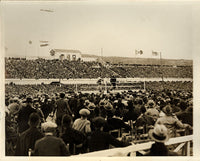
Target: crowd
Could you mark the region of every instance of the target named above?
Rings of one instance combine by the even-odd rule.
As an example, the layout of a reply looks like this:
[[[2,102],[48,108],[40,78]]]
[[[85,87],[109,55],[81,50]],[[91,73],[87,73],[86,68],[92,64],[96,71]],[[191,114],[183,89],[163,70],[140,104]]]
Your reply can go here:
[[[51,93],[55,93],[58,92],[58,93],[67,91],[71,92],[76,90],[77,87],[77,92],[82,91],[94,91],[98,90],[98,84],[77,84],[77,86],[73,84],[62,84],[61,86],[55,85],[46,84],[28,85],[9,84],[5,84],[5,91],[6,95],[14,95],[18,94],[22,95],[25,94],[27,95],[32,94],[30,95],[36,94],[39,92],[43,92],[50,95]],[[169,82],[170,81],[165,82],[159,81],[161,82],[152,81],[154,82],[145,82],[145,88],[144,86],[144,82],[136,83],[138,84],[132,83],[117,83],[116,88],[118,90],[138,90],[142,89],[151,90],[159,90],[157,91],[164,89],[182,91],[192,91],[193,87],[192,82],[186,82],[188,81],[182,82],[175,81]],[[112,87],[109,83],[106,88],[111,89]],[[105,89],[105,85],[103,85],[102,88]]]
[[[105,77],[110,78],[114,73],[117,77],[124,78],[128,77],[131,78],[135,77],[150,78],[158,78],[162,77],[169,78],[192,78],[193,76],[192,70],[193,72],[192,66],[176,66],[178,67],[170,66],[158,66],[154,65],[142,66],[134,65],[130,66],[124,65],[119,66],[113,65],[106,66],[98,62],[93,62],[73,61],[63,60],[63,61],[55,59],[51,60],[41,59],[41,58],[34,60],[15,59],[11,59],[5,58],[5,64],[6,78],[16,78],[21,79],[25,78],[34,79],[39,79],[46,78],[44,79],[57,78],[61,79],[66,78],[96,78],[100,77],[104,78]]]
[[[6,155],[26,156],[30,155],[39,156],[66,156],[78,154],[107,149],[111,146],[118,147],[124,147],[132,144],[126,140],[118,140],[116,134],[110,132],[115,129],[123,129],[122,131],[130,134],[137,129],[143,128],[144,133],[149,133],[149,137],[157,142],[153,145],[149,153],[144,155],[172,155],[165,146],[164,142],[171,137],[179,136],[183,134],[177,132],[177,129],[187,129],[191,132],[193,124],[193,95],[191,91],[173,90],[164,90],[128,91],[124,91],[120,93],[109,93],[105,94],[99,93],[90,93],[58,92],[46,93],[42,92],[25,94],[19,93],[11,94],[7,92],[5,101],[6,109]],[[162,153],[155,150],[163,149]]]

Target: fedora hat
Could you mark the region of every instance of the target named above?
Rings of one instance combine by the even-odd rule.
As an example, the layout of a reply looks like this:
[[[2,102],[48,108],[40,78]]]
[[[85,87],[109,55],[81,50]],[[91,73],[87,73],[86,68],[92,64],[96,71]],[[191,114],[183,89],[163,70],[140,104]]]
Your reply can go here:
[[[152,139],[157,142],[163,143],[169,140],[168,130],[167,129],[164,125],[160,124],[156,124],[154,128],[154,129],[149,130],[149,137]]]

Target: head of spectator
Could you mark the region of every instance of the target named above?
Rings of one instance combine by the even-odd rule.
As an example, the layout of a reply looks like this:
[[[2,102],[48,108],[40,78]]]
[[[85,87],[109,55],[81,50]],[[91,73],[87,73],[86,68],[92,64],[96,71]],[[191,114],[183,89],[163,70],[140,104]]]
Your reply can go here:
[[[50,135],[48,134],[52,135],[55,135],[56,132],[57,124],[53,122],[49,121],[46,122],[41,124],[42,130],[44,131],[45,135]]]
[[[70,115],[66,114],[65,114],[62,119],[62,126],[65,128],[71,127],[73,123],[72,118]]]
[[[171,106],[170,105],[166,105],[163,109],[163,111],[166,115],[167,116],[171,116],[173,111],[172,110]]]
[[[179,105],[180,109],[183,111],[185,111],[186,110],[188,106],[187,102],[183,101],[181,101]]]
[[[84,108],[85,109],[81,109],[79,112],[79,113],[81,117],[81,118],[86,119],[88,115],[89,116],[90,115],[90,111],[89,110]]]
[[[140,109],[140,110],[143,115],[146,111],[145,105],[144,107],[143,105]]]
[[[103,131],[103,128],[106,122],[104,118],[102,117],[96,117],[93,119],[93,123],[96,130],[98,129],[102,131]]]
[[[113,105],[109,102],[108,101],[104,107],[106,110],[107,111],[112,111],[113,109]]]
[[[26,103],[28,104],[32,104],[33,102],[32,97],[28,96],[26,99]]]
[[[60,93],[60,98],[64,98],[65,97],[65,93]]]
[[[29,120],[28,123],[30,127],[37,127],[38,126],[40,122],[40,118],[38,114],[37,113],[33,113],[29,116]]]
[[[155,106],[155,102],[153,100],[149,100],[147,103],[147,108],[154,108]]]
[[[94,111],[96,107],[94,103],[90,102],[87,107],[90,111]]]

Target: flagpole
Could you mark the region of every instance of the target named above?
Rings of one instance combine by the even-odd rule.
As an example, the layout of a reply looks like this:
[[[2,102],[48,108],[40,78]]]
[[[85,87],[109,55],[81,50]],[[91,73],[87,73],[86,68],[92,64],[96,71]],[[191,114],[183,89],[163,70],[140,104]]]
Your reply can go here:
[[[162,84],[162,89],[164,89],[163,84],[163,80],[164,82],[163,77],[163,68],[162,57],[162,53],[160,51],[160,62],[161,72]]]

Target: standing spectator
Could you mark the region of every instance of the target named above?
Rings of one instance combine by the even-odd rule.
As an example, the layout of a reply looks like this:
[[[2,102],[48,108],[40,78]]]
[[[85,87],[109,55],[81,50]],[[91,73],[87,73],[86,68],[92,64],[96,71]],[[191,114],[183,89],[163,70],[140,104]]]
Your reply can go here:
[[[18,139],[17,142],[15,154],[17,156],[28,156],[28,153],[29,149],[35,150],[34,149],[35,142],[39,139],[43,137],[43,135],[39,130],[37,127],[38,127],[40,120],[40,119],[37,113],[32,113],[29,118],[29,122],[28,123],[30,127],[30,128],[22,133]]]
[[[60,100],[59,98],[56,102],[56,110],[57,108],[56,117],[56,122],[59,127],[61,126],[61,121],[64,114],[68,114],[72,116],[72,112],[69,106],[68,102],[65,98],[65,94],[64,93],[60,93]]]
[[[66,147],[66,146],[63,140],[62,139],[55,136],[54,136],[55,134],[57,125],[55,123],[51,122],[46,122],[42,124],[42,127],[45,133],[45,136],[42,138],[36,141],[35,145],[35,149],[34,154],[36,156],[69,156],[70,154]]]
[[[18,114],[18,127],[19,133],[21,133],[28,129],[29,127],[28,123],[29,117],[31,113],[36,112],[36,111],[33,107],[32,103],[32,99],[31,97],[27,97],[25,106],[23,106],[20,110]]]

